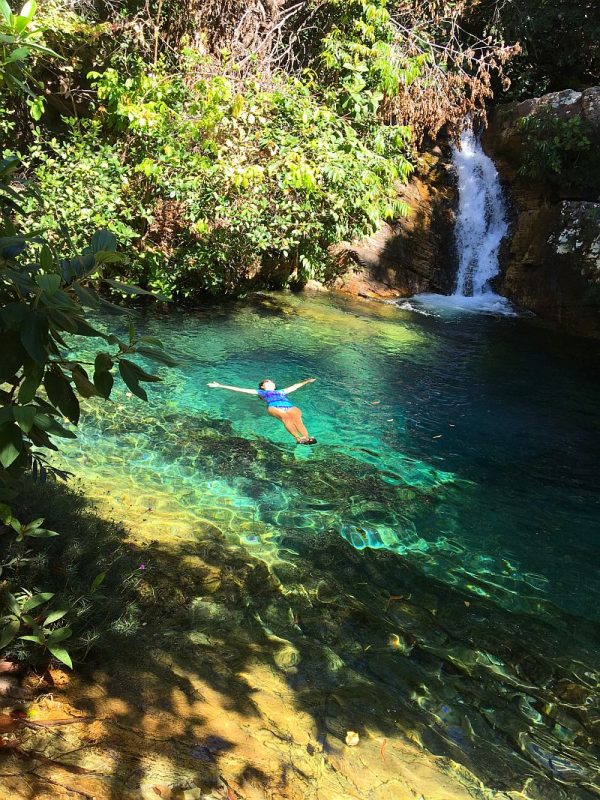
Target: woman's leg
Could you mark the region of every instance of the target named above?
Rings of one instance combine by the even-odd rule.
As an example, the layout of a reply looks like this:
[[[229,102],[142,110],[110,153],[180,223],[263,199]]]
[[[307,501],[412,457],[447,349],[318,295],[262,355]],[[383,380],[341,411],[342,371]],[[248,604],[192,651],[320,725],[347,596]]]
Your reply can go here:
[[[294,407],[287,413],[293,416],[294,423],[302,438],[310,438],[310,435],[303,422],[301,409]]]
[[[268,413],[281,421],[288,432],[298,441],[303,435],[299,431],[293,418],[288,411],[283,411],[277,408],[268,408]]]

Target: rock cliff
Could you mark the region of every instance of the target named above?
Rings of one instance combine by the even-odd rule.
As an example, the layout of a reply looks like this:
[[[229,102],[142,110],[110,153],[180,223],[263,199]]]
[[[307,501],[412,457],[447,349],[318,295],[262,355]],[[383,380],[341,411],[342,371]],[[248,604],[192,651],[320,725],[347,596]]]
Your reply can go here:
[[[590,160],[600,144],[600,86],[580,92],[568,90],[497,108],[483,137],[484,147],[496,162],[501,178],[507,189],[513,212],[512,234],[503,254],[502,274],[497,289],[519,305],[569,331],[589,336],[600,337],[600,175],[592,166],[575,184],[566,170],[564,175],[540,175],[536,181],[523,174],[524,119],[543,114],[545,119],[572,120],[578,118],[589,141]]]
[[[348,264],[347,272],[335,282],[335,288],[347,293],[370,297],[404,297],[426,291],[449,293],[452,289],[456,264],[453,249],[454,210],[456,206],[456,187],[449,156],[438,147],[432,152],[421,157],[416,171],[409,184],[399,188],[400,197],[411,207],[410,215],[391,224],[385,224],[370,238],[359,242],[343,243],[338,246],[336,255]]]

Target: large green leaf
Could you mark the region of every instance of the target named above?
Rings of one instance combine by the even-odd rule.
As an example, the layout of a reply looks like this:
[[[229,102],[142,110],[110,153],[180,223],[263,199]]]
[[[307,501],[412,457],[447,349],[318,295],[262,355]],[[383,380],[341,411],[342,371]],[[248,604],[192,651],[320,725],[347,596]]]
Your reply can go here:
[[[52,646],[49,646],[48,648],[52,655],[67,666],[72,669],[73,665],[69,653],[65,649]]]
[[[65,417],[75,424],[78,423],[80,412],[79,402],[69,382],[62,372],[58,367],[54,367],[49,371],[45,373],[44,380],[44,386],[51,403],[59,409]]]
[[[42,381],[44,371],[42,366],[32,363],[25,368],[25,377],[19,389],[18,397],[19,403],[25,405],[33,400],[38,388]]]
[[[101,396],[108,399],[112,390],[114,380],[111,372],[113,365],[113,361],[111,357],[108,353],[101,352],[96,355],[95,362],[95,369],[93,377],[93,382]]]
[[[72,636],[72,629],[68,627],[64,627],[51,631],[48,637],[48,644],[53,646],[59,642],[64,641]]]
[[[121,359],[119,362],[119,371],[123,380],[131,391],[134,394],[143,400],[147,401],[148,397],[146,392],[139,384],[136,365],[125,359]]]
[[[52,251],[48,244],[44,244],[41,249],[40,253],[39,260],[40,265],[45,272],[52,272],[56,266],[56,262]]]
[[[72,377],[78,392],[83,398],[88,398],[100,395],[97,388],[90,380],[87,373],[79,364],[72,368]]]
[[[113,363],[112,357],[107,353],[103,352],[99,352],[96,356],[95,361],[95,372],[109,371],[112,369]]]
[[[102,372],[95,371],[93,377],[94,384],[97,389],[99,394],[106,399],[109,399],[114,383],[114,379],[112,374],[107,371],[100,371]]]
[[[96,266],[100,266],[104,264],[124,264],[128,263],[129,259],[125,254],[116,252],[102,251],[95,253]]]
[[[85,307],[96,309],[101,305],[101,301],[96,292],[92,289],[82,287],[79,283],[74,283],[72,288],[77,296],[81,305]]]
[[[43,626],[45,627],[52,623],[57,621],[63,617],[69,612],[66,608],[61,610],[57,610],[52,612],[48,615],[44,621]]]
[[[17,425],[13,423],[6,423],[0,427],[0,463],[6,470],[17,459],[21,451],[23,443],[21,431]]]
[[[12,12],[10,7],[6,1],[7,0],[0,0],[0,15],[6,23],[10,23],[11,16]]]
[[[115,252],[117,248],[117,240],[115,235],[106,229],[102,229],[94,233],[91,242],[91,251],[95,254],[105,251],[106,252]]]
[[[163,350],[158,348],[145,346],[146,345],[137,345],[136,352],[145,357],[168,366],[174,366],[179,362],[175,359]]]
[[[10,618],[3,626],[0,632],[0,650],[6,647],[16,636],[20,628],[20,622],[18,619]]]
[[[60,287],[61,283],[61,278],[58,274],[52,273],[47,274],[37,274],[34,279],[37,285],[45,292],[50,295],[54,294]]]
[[[42,414],[37,414],[35,420],[36,428],[49,434],[61,438],[67,438],[72,439],[76,438],[76,434],[67,429],[52,417]],[[31,434],[32,437],[35,429],[32,429]]]
[[[13,408],[14,419],[23,432],[28,433],[33,426],[35,419],[38,409],[34,406],[30,405],[23,406],[15,405]]]
[[[0,383],[9,382],[13,382],[13,378],[28,359],[27,354],[22,344],[18,332],[5,331],[0,334],[2,345],[0,348]]]
[[[39,364],[43,364],[47,360],[48,354],[48,342],[49,338],[48,323],[46,316],[38,312],[29,311],[24,321],[24,327],[21,332],[21,341],[27,352],[33,360]]]
[[[104,283],[106,283],[115,289],[129,296],[139,296],[141,295],[153,297],[164,302],[169,302],[169,299],[165,296],[157,293],[153,293],[143,289],[140,287],[124,283],[111,279],[102,279]]]
[[[29,21],[31,21],[35,15],[37,7],[35,0],[28,0],[24,5],[21,10],[19,16],[25,18]]]
[[[30,611],[54,597],[54,593],[50,592],[44,592],[32,596],[25,601],[21,607],[22,612],[26,613],[26,612]]]

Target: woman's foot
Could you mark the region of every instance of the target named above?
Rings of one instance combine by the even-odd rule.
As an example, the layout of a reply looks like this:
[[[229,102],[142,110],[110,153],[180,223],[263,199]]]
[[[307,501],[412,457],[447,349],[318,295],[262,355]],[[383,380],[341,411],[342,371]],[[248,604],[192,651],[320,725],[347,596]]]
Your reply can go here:
[[[303,437],[297,440],[298,444],[311,445],[316,444],[317,442],[316,438],[312,437]]]

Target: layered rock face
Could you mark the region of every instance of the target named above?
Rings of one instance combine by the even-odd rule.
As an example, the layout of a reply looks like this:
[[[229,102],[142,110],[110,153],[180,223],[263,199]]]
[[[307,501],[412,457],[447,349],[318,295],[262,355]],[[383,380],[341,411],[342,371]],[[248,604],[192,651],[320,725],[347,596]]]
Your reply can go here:
[[[343,243],[338,246],[336,255],[348,263],[347,272],[335,282],[335,288],[351,294],[370,297],[404,297],[426,291],[449,293],[452,289],[456,267],[456,259],[453,253],[454,210],[456,206],[456,186],[449,158],[445,157],[440,148],[423,156],[409,185],[400,187],[400,196],[411,208],[410,215],[391,224],[384,224],[376,234],[361,242]]]
[[[522,162],[523,138],[523,119],[541,113],[563,120],[580,117],[590,144],[590,153],[594,153],[600,145],[600,86],[580,92],[568,90],[497,108],[483,139],[484,148],[495,161],[513,207],[513,232],[505,250],[498,290],[523,307],[571,332],[600,338],[600,184],[597,173],[593,171],[574,187],[566,182],[533,181],[522,176],[518,170]]]

